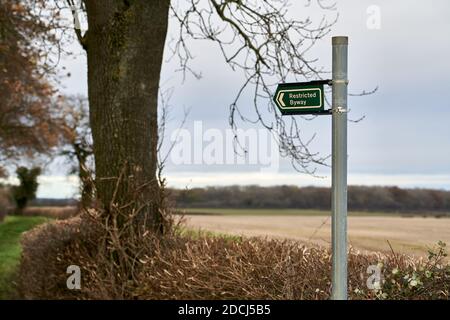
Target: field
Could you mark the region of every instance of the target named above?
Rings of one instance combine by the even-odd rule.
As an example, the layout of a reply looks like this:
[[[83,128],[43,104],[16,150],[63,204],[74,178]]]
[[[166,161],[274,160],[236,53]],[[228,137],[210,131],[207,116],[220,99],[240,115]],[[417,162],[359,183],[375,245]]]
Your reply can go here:
[[[303,242],[326,246],[330,246],[331,230],[331,220],[329,212],[323,211],[293,210],[245,210],[223,209],[188,209],[186,213],[186,222],[190,228],[199,228],[210,231],[236,235],[257,236],[276,238],[286,238],[299,240]],[[450,244],[450,219],[444,218],[405,217],[375,213],[356,212],[350,214],[348,221],[349,245],[358,250],[365,251],[391,251],[390,244],[395,252],[411,254],[421,256],[425,256],[430,248],[440,241]]]
[[[191,215],[216,215],[239,216],[285,216],[328,216],[330,211],[320,210],[290,209],[245,209],[223,208],[188,208],[186,209],[181,209],[180,211],[186,214]],[[350,212],[349,215],[352,216],[398,216],[398,214],[390,213],[356,211],[358,212]]]

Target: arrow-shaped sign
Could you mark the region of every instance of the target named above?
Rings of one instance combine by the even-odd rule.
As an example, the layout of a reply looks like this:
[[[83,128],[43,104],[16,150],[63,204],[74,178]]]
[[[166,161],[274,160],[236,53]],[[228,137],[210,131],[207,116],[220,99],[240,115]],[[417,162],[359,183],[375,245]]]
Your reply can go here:
[[[293,83],[289,84],[279,84],[273,100],[283,115],[304,114],[319,113],[324,111],[324,103],[323,84],[299,83]]]

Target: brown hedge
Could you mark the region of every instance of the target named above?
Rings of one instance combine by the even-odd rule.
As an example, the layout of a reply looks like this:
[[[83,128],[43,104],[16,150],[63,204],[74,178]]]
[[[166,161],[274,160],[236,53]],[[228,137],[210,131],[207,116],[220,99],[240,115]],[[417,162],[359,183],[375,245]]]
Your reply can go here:
[[[25,234],[23,238],[23,252],[19,275],[19,287],[22,297],[28,299],[328,299],[330,295],[330,274],[331,256],[328,250],[316,247],[307,247],[297,242],[249,238],[239,238],[213,237],[202,234],[183,236],[173,234],[162,237],[153,237],[150,232],[137,233],[130,228],[119,229],[110,221],[104,222],[86,215],[68,220],[53,222],[39,227]],[[450,268],[442,262],[443,252],[439,252],[426,262],[401,255],[362,254],[352,250],[349,255],[349,293],[351,299],[448,299],[450,286]],[[367,266],[382,263],[384,280],[380,291],[367,290]],[[81,290],[68,290],[66,286],[66,267],[73,264],[80,266],[82,274]]]

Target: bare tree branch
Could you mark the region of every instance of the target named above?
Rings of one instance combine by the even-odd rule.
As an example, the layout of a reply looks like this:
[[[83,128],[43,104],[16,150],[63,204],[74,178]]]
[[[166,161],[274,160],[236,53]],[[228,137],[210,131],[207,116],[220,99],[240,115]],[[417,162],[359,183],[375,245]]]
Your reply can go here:
[[[157,176],[162,178],[162,172],[164,168],[168,158],[177,142],[178,134],[174,141],[170,144],[168,149],[165,154],[162,154],[162,147],[165,141],[167,125],[171,119],[169,119],[170,110],[171,106],[169,102],[173,92],[173,88],[160,92],[160,104],[161,108],[160,117],[158,123],[158,142],[157,151],[158,157],[157,172],[158,170]],[[190,110],[185,108],[183,117],[180,122],[178,126],[180,129],[184,127],[188,117]],[[162,179],[159,177],[160,183],[162,183]]]
[[[337,12],[330,22],[325,14],[316,24],[309,17],[299,21],[289,18],[289,0],[188,0],[188,5],[182,9],[171,8],[172,13],[178,23],[179,30],[178,39],[173,49],[173,55],[180,57],[180,66],[183,71],[188,71],[189,62],[192,58],[187,45],[187,39],[204,40],[211,41],[217,45],[226,63],[235,71],[241,71],[245,78],[234,99],[230,104],[229,123],[235,133],[235,146],[244,151],[236,132],[240,123],[248,123],[259,124],[269,130],[278,143],[282,155],[291,158],[294,168],[303,172],[314,174],[316,170],[315,165],[325,165],[329,157],[310,151],[311,139],[305,142],[300,127],[299,120],[293,117],[282,117],[272,102],[272,95],[277,83],[289,80],[300,81],[322,79],[327,74],[326,70],[317,66],[317,59],[308,59],[308,52],[317,42],[328,34],[338,18]],[[253,96],[253,113],[250,117],[248,105],[242,105],[242,100],[250,91]],[[336,11],[336,4],[318,0],[317,4],[325,11]],[[307,7],[313,4],[311,0],[306,3]]]
[[[80,0],[80,3],[79,8],[77,7],[76,0],[67,0],[67,2],[71,10],[73,16],[74,24],[74,31],[79,43],[84,48],[82,49],[87,50],[87,45],[86,32],[83,36],[81,29],[81,26],[78,14],[78,10],[82,10],[83,6],[83,1]]]

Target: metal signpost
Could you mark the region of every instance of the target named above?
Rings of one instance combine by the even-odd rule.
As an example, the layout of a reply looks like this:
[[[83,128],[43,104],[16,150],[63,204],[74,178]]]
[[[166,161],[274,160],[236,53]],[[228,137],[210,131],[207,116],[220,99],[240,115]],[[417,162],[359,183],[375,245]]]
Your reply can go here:
[[[347,93],[348,79],[347,75],[348,41],[348,37],[332,37],[332,80],[318,81],[299,83],[279,84],[273,100],[283,115],[298,115],[311,114],[315,115],[332,114],[332,300],[347,300],[347,294]],[[329,111],[324,109],[323,85],[332,85],[332,107]]]
[[[332,299],[339,300],[343,300],[347,299],[347,93],[348,79],[347,75],[348,37],[334,37],[332,40],[333,49],[332,60],[332,77],[333,81],[332,100],[332,210],[332,250],[333,254],[332,279]]]

